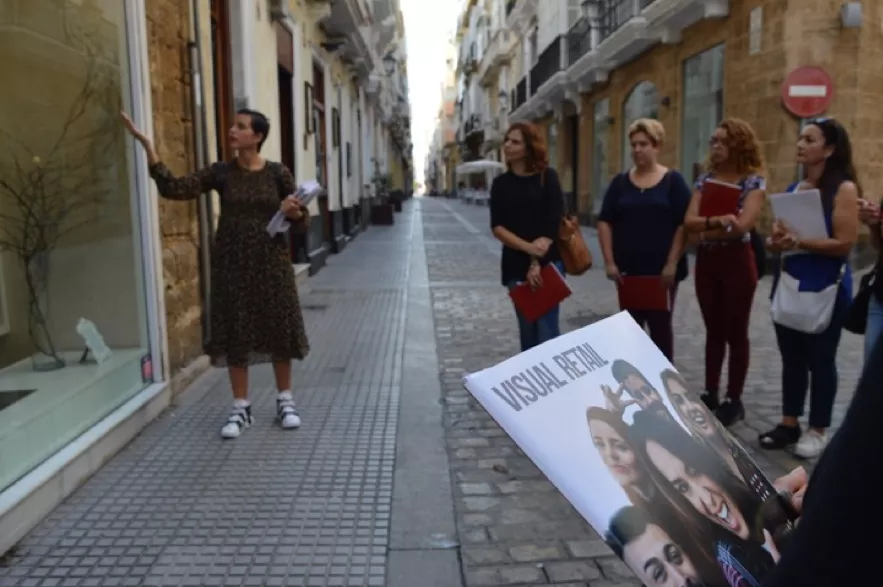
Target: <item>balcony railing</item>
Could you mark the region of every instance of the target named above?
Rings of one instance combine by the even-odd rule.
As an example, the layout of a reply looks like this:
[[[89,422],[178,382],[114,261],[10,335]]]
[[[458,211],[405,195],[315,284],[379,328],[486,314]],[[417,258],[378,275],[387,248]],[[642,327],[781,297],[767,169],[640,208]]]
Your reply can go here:
[[[539,57],[536,63],[531,70],[530,89],[530,95],[535,94],[541,86],[553,76],[561,70],[561,36],[557,36]]]
[[[514,98],[512,101],[512,110],[515,110],[526,102],[527,98],[527,79],[525,75],[518,83],[514,91]]]
[[[568,56],[568,64],[572,65],[578,61],[582,56],[588,53],[593,49],[592,42],[593,33],[590,21],[584,17],[580,17],[568,32],[567,36]]]
[[[636,4],[635,0],[611,0],[604,3],[600,3],[598,17],[601,41],[615,32],[636,15]]]
[[[506,17],[508,17],[514,8],[517,3],[517,0],[508,0],[506,4]]]

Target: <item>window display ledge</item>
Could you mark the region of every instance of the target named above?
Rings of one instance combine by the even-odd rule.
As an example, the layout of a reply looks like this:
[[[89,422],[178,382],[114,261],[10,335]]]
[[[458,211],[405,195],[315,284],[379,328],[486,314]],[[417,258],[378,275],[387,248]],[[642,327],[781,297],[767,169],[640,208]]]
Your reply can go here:
[[[173,385],[167,381],[149,386],[0,494],[0,557],[10,549],[58,505],[171,404]]]

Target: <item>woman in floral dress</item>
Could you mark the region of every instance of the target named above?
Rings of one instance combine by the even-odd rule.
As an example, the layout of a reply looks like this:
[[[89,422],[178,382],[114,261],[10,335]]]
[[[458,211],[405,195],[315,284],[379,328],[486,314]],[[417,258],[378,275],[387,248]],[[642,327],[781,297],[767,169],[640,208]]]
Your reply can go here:
[[[248,366],[272,362],[277,386],[277,419],[284,429],[298,428],[300,420],[291,391],[291,360],[303,359],[310,350],[286,241],[283,235],[270,236],[265,227],[279,209],[289,218],[292,231],[304,233],[309,227],[309,213],[292,195],[297,187],[291,172],[281,164],[267,161],[259,153],[269,133],[270,123],[262,113],[240,109],[227,136],[236,156],[232,161],[215,163],[190,175],[176,178],[161,161],[153,144],[134,124],[126,114],[122,115],[125,126],[146,151],[151,174],[162,197],[181,201],[194,199],[214,189],[220,195],[221,211],[212,254],[210,338],[205,349],[215,366],[228,368],[234,400],[230,414],[221,431],[223,438],[235,438],[254,421],[248,395]]]

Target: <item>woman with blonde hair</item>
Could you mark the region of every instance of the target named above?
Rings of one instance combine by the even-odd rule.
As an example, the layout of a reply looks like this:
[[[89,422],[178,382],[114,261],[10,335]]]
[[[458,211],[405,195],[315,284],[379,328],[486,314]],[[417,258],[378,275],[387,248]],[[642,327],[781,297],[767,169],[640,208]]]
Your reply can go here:
[[[490,197],[490,223],[493,234],[502,244],[501,271],[502,284],[510,290],[525,281],[536,287],[541,285],[541,268],[551,263],[563,274],[564,270],[559,251],[554,243],[564,211],[564,197],[557,172],[549,166],[548,152],[545,142],[536,126],[526,123],[515,123],[507,130],[503,147],[506,158],[508,170],[493,181]],[[516,310],[519,326],[521,351],[525,351],[560,335],[559,307],[556,307],[533,323]]]
[[[648,328],[651,339],[669,360],[673,360],[674,348],[672,314],[677,284],[687,277],[688,269],[684,251],[683,221],[690,199],[690,188],[681,174],[658,163],[657,158],[665,137],[664,127],[657,120],[639,119],[632,123],[628,133],[634,165],[629,171],[618,174],[610,183],[605,194],[597,224],[599,241],[603,254],[608,278],[619,284],[623,276],[660,276],[662,282],[669,292],[668,310],[653,310],[625,308],[640,325]]]
[[[686,230],[698,239],[695,274],[696,294],[706,328],[705,359],[705,390],[702,399],[724,426],[729,426],[744,418],[745,412],[741,399],[749,365],[750,347],[748,331],[754,296],[758,281],[758,272],[751,234],[759,217],[765,198],[766,181],[760,173],[763,166],[763,160],[755,133],[749,124],[737,118],[723,120],[711,137],[707,170],[697,181],[685,222]],[[738,185],[741,191],[737,207],[729,214],[718,216],[700,216],[703,187],[710,180]],[[719,397],[719,387],[724,358],[728,348],[729,353],[727,396],[721,404]]]

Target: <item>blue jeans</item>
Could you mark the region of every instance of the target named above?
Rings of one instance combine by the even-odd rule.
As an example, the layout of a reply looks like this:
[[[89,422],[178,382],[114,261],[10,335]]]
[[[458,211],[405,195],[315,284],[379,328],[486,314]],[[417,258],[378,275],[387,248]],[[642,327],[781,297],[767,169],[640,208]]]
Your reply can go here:
[[[864,345],[864,355],[865,363],[867,363],[876,343],[881,340],[881,335],[883,335],[883,303],[872,293],[869,301],[867,326],[865,334]]]
[[[803,415],[808,387],[810,392],[810,405],[809,424],[811,428],[825,429],[830,427],[834,403],[838,385],[838,372],[836,364],[836,355],[850,303],[845,291],[841,288],[835,306],[831,321],[827,329],[817,334],[808,334],[775,324],[775,331],[782,361],[782,391],[783,399],[782,414],[788,417],[799,417]]]
[[[557,306],[550,311],[535,322],[530,322],[515,308],[519,328],[521,351],[525,351],[557,337],[560,336],[560,327],[559,322],[560,310],[560,306]],[[563,275],[564,271],[563,263],[555,261],[555,265]],[[507,287],[510,291],[519,284],[517,282],[510,282]]]

